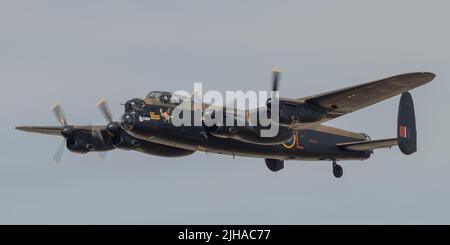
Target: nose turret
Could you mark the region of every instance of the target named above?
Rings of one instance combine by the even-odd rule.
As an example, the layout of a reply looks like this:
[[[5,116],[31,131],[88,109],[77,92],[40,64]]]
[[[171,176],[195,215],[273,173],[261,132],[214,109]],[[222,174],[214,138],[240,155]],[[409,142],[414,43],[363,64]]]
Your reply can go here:
[[[124,106],[125,106],[125,112],[131,112],[137,110],[142,110],[144,108],[145,104],[144,100],[138,98],[134,98],[134,99],[127,101]]]
[[[121,119],[120,126],[124,129],[129,131],[132,130],[135,125],[136,121],[136,114],[134,113],[127,113],[123,115]]]

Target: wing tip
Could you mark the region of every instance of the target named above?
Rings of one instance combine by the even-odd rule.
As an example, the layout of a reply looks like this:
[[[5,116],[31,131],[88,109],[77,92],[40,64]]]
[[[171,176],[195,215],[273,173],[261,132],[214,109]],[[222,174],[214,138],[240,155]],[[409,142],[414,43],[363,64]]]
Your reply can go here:
[[[37,133],[51,135],[61,135],[61,131],[62,127],[56,126],[16,126],[15,129],[18,130],[26,132]]]
[[[435,79],[437,75],[435,73],[429,72],[422,72],[422,74],[428,79],[426,80],[430,80],[427,82],[429,82]]]
[[[26,131],[26,128],[28,127],[22,126],[16,126],[15,129],[18,130],[22,131]]]
[[[427,83],[430,82],[435,79],[437,75],[435,73],[429,72],[415,72],[411,73],[408,73],[400,75],[398,76],[404,76],[404,75],[413,77],[419,79],[423,81],[423,83]]]
[[[30,126],[16,126],[15,129],[20,131],[29,132],[35,132],[33,131],[34,127]]]

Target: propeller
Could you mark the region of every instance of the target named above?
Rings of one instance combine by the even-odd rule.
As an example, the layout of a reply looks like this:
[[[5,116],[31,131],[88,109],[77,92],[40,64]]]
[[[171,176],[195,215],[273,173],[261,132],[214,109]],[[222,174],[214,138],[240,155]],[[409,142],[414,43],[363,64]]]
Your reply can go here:
[[[108,125],[112,123],[113,123],[112,114],[108,106],[106,99],[101,99],[97,102],[97,106],[100,110],[104,118],[105,118],[108,123]],[[100,130],[92,130],[93,135],[94,135],[101,140],[102,144],[104,141],[104,140]],[[108,126],[107,129],[108,133],[110,133],[108,130]]]
[[[120,127],[119,123],[113,121],[113,117],[108,105],[106,99],[101,99],[97,102],[97,106],[105,119],[107,122],[106,131],[112,136],[114,136],[119,133]],[[103,144],[104,140],[100,130],[93,130],[92,132],[100,139]],[[98,156],[102,159],[106,159],[106,152],[99,152]]]
[[[94,139],[98,139],[99,140],[101,144],[103,144],[105,143],[104,138],[102,134],[100,129],[98,128],[94,129],[94,127],[91,131],[91,133]],[[98,157],[103,160],[106,158],[106,152],[104,151],[100,151],[98,152],[97,153]]]
[[[94,139],[98,139],[102,145],[103,143],[104,145],[104,139],[100,129],[98,128],[92,128],[91,130],[91,134]]]
[[[279,85],[280,81],[281,71],[279,68],[273,68],[272,71],[272,82],[271,91],[274,92],[278,92],[279,90]],[[266,105],[269,111],[271,108],[271,98],[268,98],[266,104]]]
[[[98,157],[103,160],[106,158],[106,152],[104,151],[100,152],[98,152]]]
[[[203,100],[202,99],[198,93],[195,89],[196,88],[194,88],[191,93],[190,98],[191,98],[191,102],[195,103],[199,103]]]
[[[64,138],[54,155],[53,159],[56,163],[60,163],[64,152],[65,147],[67,143],[67,138],[73,136],[75,132],[74,127],[67,124],[67,120],[60,104],[56,103],[51,109],[56,117],[58,122],[62,125],[61,134]],[[104,139],[100,129],[96,128],[92,128],[91,133],[93,138],[99,140],[103,145]],[[109,112],[106,101],[101,103],[102,112],[103,110],[105,117],[112,115],[107,113]],[[100,158],[104,159],[105,155],[104,151],[99,153]]]
[[[279,91],[279,83],[281,72],[281,70],[277,68],[273,68],[272,71],[273,76],[272,85],[272,90],[270,91]]]
[[[108,123],[113,123],[112,114],[109,109],[108,105],[106,101],[106,99],[102,99],[98,101],[97,104],[98,107],[102,113],[102,114]]]
[[[54,155],[53,159],[56,163],[60,163],[62,158],[63,153],[66,145],[66,140],[64,139],[61,143]]]
[[[119,132],[120,128],[120,126],[118,122],[114,122],[112,118],[113,118],[107,102],[106,99],[102,99],[97,102],[97,106],[101,112],[103,116],[108,123],[106,130],[111,136],[113,136]]]
[[[59,103],[55,103],[51,110],[52,110],[56,117],[58,121],[63,127],[67,126],[67,121],[62,109]]]
[[[53,159],[56,163],[60,163],[64,150],[66,143],[66,137],[67,137],[73,132],[73,128],[69,126],[67,126],[67,121],[62,109],[61,105],[59,103],[55,103],[53,107],[51,109],[56,117],[58,122],[62,125],[61,133],[64,137],[64,139],[61,143],[54,155]]]
[[[279,90],[279,85],[280,81],[281,71],[279,68],[275,67],[273,68],[272,69],[272,78],[271,91],[276,92],[280,91]],[[236,103],[236,99],[228,103],[223,107],[226,108],[230,108],[230,107],[234,108],[234,114],[236,114],[237,108],[238,110]],[[266,106],[270,109],[271,105],[271,100],[269,97],[266,102]],[[191,94],[192,101],[193,99],[194,101],[193,97],[194,99],[196,95],[196,91],[194,89]],[[207,109],[209,108],[205,108],[205,112]]]

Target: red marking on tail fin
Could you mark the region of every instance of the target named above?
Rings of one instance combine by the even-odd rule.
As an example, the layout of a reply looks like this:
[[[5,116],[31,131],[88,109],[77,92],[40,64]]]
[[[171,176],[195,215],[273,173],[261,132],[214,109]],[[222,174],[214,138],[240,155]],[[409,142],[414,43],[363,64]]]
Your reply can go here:
[[[400,127],[399,130],[399,136],[403,138],[406,138],[407,136],[407,127],[402,125],[398,126]]]

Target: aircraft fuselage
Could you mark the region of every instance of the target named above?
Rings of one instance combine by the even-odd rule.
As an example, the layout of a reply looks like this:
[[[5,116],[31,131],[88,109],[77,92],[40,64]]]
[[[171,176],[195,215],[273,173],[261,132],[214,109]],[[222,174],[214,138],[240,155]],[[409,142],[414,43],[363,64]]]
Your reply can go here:
[[[126,114],[133,118],[133,126],[127,130],[134,137],[165,145],[181,148],[182,149],[212,153],[240,156],[286,160],[363,160],[369,158],[372,152],[367,150],[366,152],[342,150],[335,145],[342,143],[361,141],[361,137],[356,138],[354,137],[341,135],[331,132],[326,132],[312,129],[298,130],[290,130],[292,135],[289,140],[280,144],[264,145],[245,142],[234,139],[216,137],[208,133],[204,126],[174,126],[171,122],[166,113],[169,108],[161,106],[151,105],[147,105],[144,109]]]

